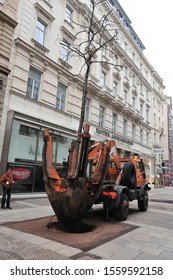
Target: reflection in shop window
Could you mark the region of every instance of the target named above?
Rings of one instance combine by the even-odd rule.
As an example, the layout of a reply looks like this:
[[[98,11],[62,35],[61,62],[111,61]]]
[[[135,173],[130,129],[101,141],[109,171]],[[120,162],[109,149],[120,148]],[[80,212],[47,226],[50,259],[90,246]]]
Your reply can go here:
[[[72,140],[73,139],[69,138],[59,135],[54,135],[53,138],[53,160],[55,167],[58,164],[60,164],[68,160],[69,150]]]
[[[31,137],[35,137],[37,133],[37,130],[34,128],[30,127],[20,124],[19,130],[19,134],[22,135],[30,136]]]
[[[37,129],[26,126],[17,122],[14,122],[13,125],[11,138],[10,145],[8,161],[11,162],[30,162],[30,163],[35,161],[36,154],[37,138]]]
[[[9,151],[8,162],[12,162],[33,163],[42,164],[42,153],[44,141],[43,140],[43,130],[30,127],[26,125],[18,123],[16,120],[13,124]],[[68,160],[69,150],[72,140],[73,139],[60,135],[53,134],[53,163],[56,165]]]

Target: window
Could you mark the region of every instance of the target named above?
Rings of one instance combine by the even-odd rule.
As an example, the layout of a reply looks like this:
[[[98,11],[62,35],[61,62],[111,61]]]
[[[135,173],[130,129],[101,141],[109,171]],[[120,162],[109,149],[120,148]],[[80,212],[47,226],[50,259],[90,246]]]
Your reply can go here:
[[[124,49],[127,53],[127,49],[128,45],[125,41],[124,43]]]
[[[112,118],[112,130],[115,134],[116,131],[117,121],[117,114],[113,113]]]
[[[91,29],[89,32],[89,39],[91,43],[94,39],[94,31]]]
[[[66,40],[62,40],[64,41],[61,43],[62,48],[61,49],[60,57],[63,61],[68,62],[69,58],[69,45],[70,45]]]
[[[25,126],[27,125],[20,124],[19,129],[19,135],[24,135],[30,137],[35,137],[37,134],[37,129],[31,127]]]
[[[65,102],[66,96],[67,86],[66,86],[63,84],[59,82],[58,84],[57,93],[56,104],[56,108],[62,111],[65,111]]]
[[[101,85],[102,87],[105,86],[106,80],[106,73],[102,71],[101,76]]]
[[[132,101],[133,105],[132,103],[133,109],[134,111],[136,107],[136,100],[135,96],[132,97]]]
[[[3,5],[4,0],[0,0],[0,4],[1,2]]]
[[[156,114],[154,112],[154,124],[156,127]]]
[[[148,78],[148,71],[146,69],[145,74],[147,80]]]
[[[156,134],[156,133],[154,133],[154,144],[156,144],[156,139],[157,141]]]
[[[102,106],[100,106],[99,117],[99,126],[102,127],[104,126],[104,122],[105,108]]]
[[[117,55],[115,55],[113,59],[114,66],[117,67],[115,66],[119,65],[119,59]]]
[[[27,96],[35,100],[38,100],[40,86],[41,78],[41,72],[31,67],[30,67],[28,80],[27,85],[26,96]]]
[[[128,91],[124,90],[124,103],[126,106],[127,102],[127,92]]]
[[[141,62],[140,64],[140,69],[141,73],[143,69],[143,66]]]
[[[153,106],[156,107],[156,100],[157,99],[153,98]]]
[[[102,48],[102,56],[106,57],[107,56],[108,48],[107,44],[105,44]]]
[[[136,83],[136,78],[134,74],[133,73],[132,80],[134,86]]]
[[[124,131],[123,132],[125,138],[127,135],[127,120],[125,118],[123,121],[123,129]]]
[[[146,108],[146,121],[149,122],[149,108]]]
[[[71,24],[72,23],[73,11],[67,4],[65,11],[65,20],[69,23]]]
[[[118,83],[114,81],[113,84],[113,95],[116,96],[118,91]]]
[[[142,145],[143,141],[143,129],[140,129],[140,142]]]
[[[144,84],[140,83],[140,92],[142,96],[143,94],[143,85]]]
[[[135,138],[135,131],[136,129],[134,124],[132,124],[132,139],[134,142]]]
[[[128,68],[125,64],[124,69],[124,77],[126,77],[127,79],[128,75]]]
[[[158,110],[160,113],[160,109],[161,105],[158,100]]]
[[[36,28],[35,36],[35,40],[41,44],[44,45],[46,30],[46,24],[42,21],[39,19],[37,19]]]
[[[146,137],[147,147],[149,144],[149,132],[147,132]]]
[[[140,115],[143,116],[143,104],[140,104]]]
[[[90,105],[90,101],[87,97],[85,107],[85,120],[89,121],[89,111]]]
[[[132,52],[132,59],[135,63],[135,54],[136,53]]]

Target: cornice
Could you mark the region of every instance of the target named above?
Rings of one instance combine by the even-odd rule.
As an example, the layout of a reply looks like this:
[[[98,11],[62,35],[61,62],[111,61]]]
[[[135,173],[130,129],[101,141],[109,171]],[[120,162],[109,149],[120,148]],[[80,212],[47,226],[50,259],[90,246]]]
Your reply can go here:
[[[6,14],[1,11],[0,12],[0,19],[5,22],[6,22],[11,26],[14,28],[16,27],[18,23]]]

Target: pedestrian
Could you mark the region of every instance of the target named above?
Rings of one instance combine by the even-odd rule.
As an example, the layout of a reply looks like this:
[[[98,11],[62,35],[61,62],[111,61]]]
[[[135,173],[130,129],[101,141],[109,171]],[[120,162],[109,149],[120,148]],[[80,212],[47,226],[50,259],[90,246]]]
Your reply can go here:
[[[3,187],[3,191],[1,203],[1,208],[4,209],[6,204],[6,208],[11,209],[13,208],[10,207],[11,197],[11,193],[12,185],[14,182],[12,172],[13,171],[9,168],[6,173],[4,173],[0,179],[0,183]]]

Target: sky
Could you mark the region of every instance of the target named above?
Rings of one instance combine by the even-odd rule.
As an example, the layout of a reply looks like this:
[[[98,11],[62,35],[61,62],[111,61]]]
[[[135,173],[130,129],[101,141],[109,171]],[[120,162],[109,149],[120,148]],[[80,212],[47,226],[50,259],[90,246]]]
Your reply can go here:
[[[172,41],[173,33],[172,28],[173,24],[171,23],[173,19],[172,8],[172,0],[166,0],[162,1],[160,0],[118,0],[120,4],[124,10],[131,21],[131,24],[137,34],[145,47],[144,54],[150,63],[157,72],[162,79],[165,87],[164,94],[173,97],[173,73],[172,69],[173,57],[173,45]]]

